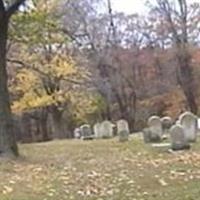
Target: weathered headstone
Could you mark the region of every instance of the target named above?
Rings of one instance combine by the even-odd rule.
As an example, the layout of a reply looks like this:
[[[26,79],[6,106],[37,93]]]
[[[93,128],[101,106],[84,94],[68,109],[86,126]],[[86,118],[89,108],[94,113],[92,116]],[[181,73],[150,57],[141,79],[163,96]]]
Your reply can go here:
[[[151,138],[151,132],[149,128],[145,128],[144,130],[143,128],[142,135],[143,133],[143,138],[145,143],[149,143],[154,140]]]
[[[101,123],[96,123],[93,128],[95,138],[102,138],[101,125]]]
[[[179,119],[174,123],[177,125],[181,125],[181,121]]]
[[[86,125],[82,125],[80,128],[81,132],[81,138],[84,140],[88,140],[93,139],[93,136],[91,126],[88,124],[84,124]]]
[[[173,122],[171,118],[171,117],[166,116],[166,117],[161,118],[163,133],[164,134],[170,133],[169,132],[169,131],[173,123]]]
[[[199,117],[197,121],[198,123],[198,130],[200,130],[200,119]]]
[[[144,129],[143,133],[144,141],[147,142],[160,142],[162,139],[162,133],[163,135],[162,126],[161,119],[157,116],[153,116],[148,119],[148,128],[146,129]]]
[[[149,129],[150,128],[144,128],[142,131],[143,138],[145,143],[148,143],[152,141],[149,139],[151,139],[151,135]]]
[[[119,141],[122,142],[128,141],[129,137],[129,133],[130,133],[128,122],[125,120],[121,120],[117,121],[117,132],[119,137]]]
[[[185,134],[185,136],[189,143],[190,142],[195,142],[197,138],[197,117],[192,113],[190,112],[186,112],[181,115],[180,115],[179,119],[181,124],[183,127]]]
[[[148,121],[148,132],[146,129],[146,133],[143,133],[148,135],[144,137],[149,137],[149,141],[152,142],[160,142],[162,139],[162,135],[163,133],[161,119],[157,116],[153,116],[149,118]]]
[[[113,131],[114,125],[114,124],[109,121],[105,120],[107,121],[103,121],[100,126],[100,134],[102,138],[112,138],[114,134],[114,129]]]
[[[173,126],[172,126],[170,130],[171,142],[171,146],[172,150],[181,150],[188,149],[190,148],[190,144],[188,142],[185,136],[185,132],[183,126],[179,125],[175,125]]]
[[[81,137],[81,132],[80,128],[75,128],[74,133],[74,138],[76,139],[80,139]]]
[[[200,118],[198,118],[197,121],[197,135],[200,136]]]

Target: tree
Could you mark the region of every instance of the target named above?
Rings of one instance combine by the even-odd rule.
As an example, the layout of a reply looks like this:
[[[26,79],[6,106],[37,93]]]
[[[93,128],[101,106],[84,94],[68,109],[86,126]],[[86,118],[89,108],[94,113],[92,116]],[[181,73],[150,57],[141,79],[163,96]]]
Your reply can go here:
[[[19,8],[25,1],[26,0],[20,0],[10,1],[11,3],[0,0],[0,155],[9,154],[13,154],[17,156],[18,154],[18,150],[16,141],[15,137],[15,133],[13,128],[13,124],[11,110],[9,95],[8,86],[7,67],[6,62],[7,48],[8,34],[8,30],[10,19],[12,16]]]
[[[43,61],[44,57],[37,57],[36,61],[34,61],[34,66],[24,64],[22,69],[18,70],[15,82],[15,86],[11,88],[11,91],[16,94],[20,94],[16,101],[13,102],[13,110],[16,112],[22,112],[34,110],[39,108],[44,111],[46,110],[47,114],[51,113],[54,121],[55,130],[54,134],[54,138],[61,138],[66,137],[65,132],[63,128],[62,120],[63,112],[69,107],[70,101],[70,96],[73,91],[73,84],[80,83],[75,79],[79,79],[84,74],[80,74],[72,59],[57,54],[53,58],[52,54],[50,60],[44,60]],[[44,127],[48,124],[44,123],[43,125]],[[47,135],[45,132],[42,134]],[[26,56],[30,58],[30,55]],[[46,114],[46,118],[48,117]],[[42,129],[45,130],[45,128]]]
[[[57,54],[50,61],[41,63],[42,62],[38,57],[36,67],[31,66],[27,67],[24,65],[17,73],[15,81],[15,86],[11,88],[11,91],[19,96],[13,103],[12,109],[15,113],[19,113],[37,111],[44,111],[40,113],[46,114],[46,118],[40,118],[39,121],[43,123],[40,127],[42,126],[42,140],[46,140],[52,138],[60,138],[71,137],[66,132],[66,125],[70,120],[70,114],[77,123],[77,124],[85,122],[86,123],[89,116],[86,116],[97,112],[99,107],[97,96],[88,91],[85,86],[87,74],[78,68],[73,60],[62,55]],[[48,135],[47,130],[47,118],[50,114],[53,118],[53,122],[54,131],[52,136]],[[64,113],[66,113],[68,117],[63,117]]]
[[[69,41],[67,37],[63,34],[59,19],[59,7],[54,3],[58,3],[54,0],[50,0],[45,2],[38,0],[37,5],[33,11],[25,15],[21,13],[14,18],[12,25],[11,39],[15,44],[23,49],[23,53],[15,53],[15,56],[11,55],[12,58],[8,60],[24,68],[17,75],[19,85],[22,96],[21,96],[14,102],[15,106],[14,105],[15,110],[25,111],[33,109],[39,110],[39,108],[52,116],[54,123],[54,138],[60,138],[67,137],[67,135],[64,127],[67,122],[63,123],[63,116],[69,108],[71,103],[71,98],[69,98],[74,91],[74,87],[80,87],[84,90],[84,86],[88,70],[75,64],[73,59],[66,50],[65,48]],[[33,31],[26,31],[24,27],[21,27],[21,21],[26,21],[28,29]],[[21,75],[24,79],[20,85],[19,81]],[[45,118],[43,126],[46,127]],[[21,29],[17,33],[15,29]],[[12,92],[18,88],[12,88]],[[27,85],[23,84],[24,81]],[[42,115],[44,116],[49,117],[46,115]]]
[[[177,62],[177,75],[179,83],[182,88],[184,93],[187,100],[188,106],[193,113],[197,114],[198,110],[197,102],[195,98],[195,90],[193,77],[192,60],[192,56],[190,52],[190,46],[195,44],[195,42],[199,37],[199,31],[196,30],[199,26],[199,12],[200,14],[199,4],[195,3],[196,4],[189,4],[187,0],[178,0],[174,1],[166,0],[157,0],[156,3],[157,3],[155,7],[153,7],[153,13],[157,14],[156,16],[159,20],[159,25],[163,30],[163,25],[167,31],[168,37],[171,41],[171,45],[175,47],[175,52],[174,57]]]

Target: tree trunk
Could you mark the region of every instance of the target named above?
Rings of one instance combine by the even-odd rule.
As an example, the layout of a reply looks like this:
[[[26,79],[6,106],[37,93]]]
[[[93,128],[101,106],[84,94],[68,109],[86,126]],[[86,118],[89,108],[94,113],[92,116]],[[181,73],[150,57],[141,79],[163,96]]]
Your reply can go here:
[[[55,129],[54,138],[57,139],[62,139],[66,137],[65,135],[65,131],[64,131],[62,119],[59,117],[60,118],[53,117],[54,121],[54,125]]]
[[[102,119],[105,120],[110,120],[111,121],[112,120],[111,113],[110,103],[107,101],[105,110],[104,111],[102,114]]]
[[[21,119],[21,130],[22,134],[20,140],[24,143],[29,143],[33,141],[32,133],[31,120],[31,119],[27,113],[24,113],[21,118],[20,121]]]
[[[41,127],[42,141],[49,141],[50,139],[49,137],[47,125],[48,121],[47,122],[48,117],[48,113],[46,109],[47,108],[43,108],[41,112],[40,127]]]
[[[188,53],[185,46],[183,49],[179,48],[178,62],[179,64],[179,82],[182,88],[187,101],[188,106],[192,113],[197,114],[198,112],[198,107],[196,102],[195,95],[194,90],[195,92],[194,82],[192,72],[191,62],[191,58],[189,52]]]
[[[11,111],[9,95],[8,86],[8,79],[6,65],[6,52],[7,44],[8,24],[8,20],[6,16],[6,15],[1,13],[0,20],[0,155],[9,154],[14,154],[16,157],[18,154],[18,150],[16,142],[16,138],[14,133],[12,116]]]
[[[188,77],[187,73],[185,71],[184,69],[184,72],[181,73],[185,75],[182,75],[182,79],[181,83],[185,96],[186,97],[188,106],[192,113],[197,114],[198,112],[198,107],[196,102],[195,99],[194,89],[196,89],[193,86],[193,81],[190,76]]]
[[[129,121],[130,131],[132,132],[136,131],[135,126],[136,119],[137,105],[137,93],[136,95],[135,91],[133,91],[130,99],[129,110],[130,108],[129,113],[129,119],[128,123]]]
[[[60,111],[56,106],[54,107],[53,107],[52,111],[52,115],[54,123],[54,129],[53,138],[56,139],[62,139],[66,137],[65,133],[64,126],[62,118],[63,114],[63,111]]]

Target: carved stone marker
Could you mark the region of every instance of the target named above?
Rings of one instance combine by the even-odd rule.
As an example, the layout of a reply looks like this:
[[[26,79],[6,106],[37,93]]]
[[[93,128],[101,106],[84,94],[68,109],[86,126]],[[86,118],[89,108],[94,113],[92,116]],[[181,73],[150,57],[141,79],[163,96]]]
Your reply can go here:
[[[101,123],[96,123],[93,128],[95,138],[102,138],[101,129]]]
[[[189,149],[190,147],[190,145],[187,140],[185,136],[185,132],[183,126],[179,125],[175,125],[170,129],[171,141],[171,146],[172,150],[180,150]]]
[[[129,132],[130,134],[128,122],[125,120],[119,120],[117,123],[117,132],[119,137],[119,141],[122,142],[128,141],[129,137]]]
[[[179,116],[180,123],[183,127],[185,134],[186,140],[189,142],[195,142],[197,138],[197,128],[198,130],[197,126],[198,126],[197,122],[197,118],[193,113],[189,112],[186,112]]]
[[[173,123],[172,119],[170,119],[172,118],[167,116],[162,118],[161,119],[162,126],[163,132],[163,134],[165,134],[169,133],[169,131]]]
[[[162,139],[162,133],[163,135],[162,126],[161,119],[157,116],[153,116],[148,119],[148,128],[146,129],[144,129],[143,134],[145,141],[148,142],[146,141],[153,142],[160,142]]]
[[[112,138],[114,134],[114,130],[113,127],[114,129],[114,124],[109,121],[105,120],[107,121],[104,121],[101,123],[100,130],[102,138]]]
[[[94,138],[94,135],[93,137],[91,126],[88,124],[84,124],[86,125],[82,125],[80,128],[81,132],[81,139],[86,140],[90,140]]]

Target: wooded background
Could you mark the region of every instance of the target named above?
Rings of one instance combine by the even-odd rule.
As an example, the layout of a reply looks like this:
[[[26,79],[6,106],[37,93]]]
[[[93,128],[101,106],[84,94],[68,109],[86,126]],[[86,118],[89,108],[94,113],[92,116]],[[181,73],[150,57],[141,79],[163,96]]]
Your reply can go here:
[[[16,12],[21,4],[19,12],[15,13],[9,21],[6,49],[6,56],[8,76],[8,84],[10,95],[10,104],[14,117],[14,131],[19,141],[24,142],[32,142],[45,141],[57,138],[73,138],[73,129],[84,123],[92,124],[107,119],[112,121],[123,118],[127,120],[132,131],[138,131],[145,127],[147,118],[154,114],[162,116],[168,115],[175,119],[182,111],[189,110],[199,115],[199,102],[200,50],[199,46],[200,38],[200,4],[182,0],[156,0],[156,3],[148,2],[149,13],[144,15],[120,13],[113,11],[111,0],[62,0],[58,1],[52,0],[38,0],[34,1],[19,1],[3,4],[4,12],[0,10],[0,14],[9,11],[13,5]],[[0,97],[0,112],[2,106]],[[2,20],[0,16],[0,29]]]

